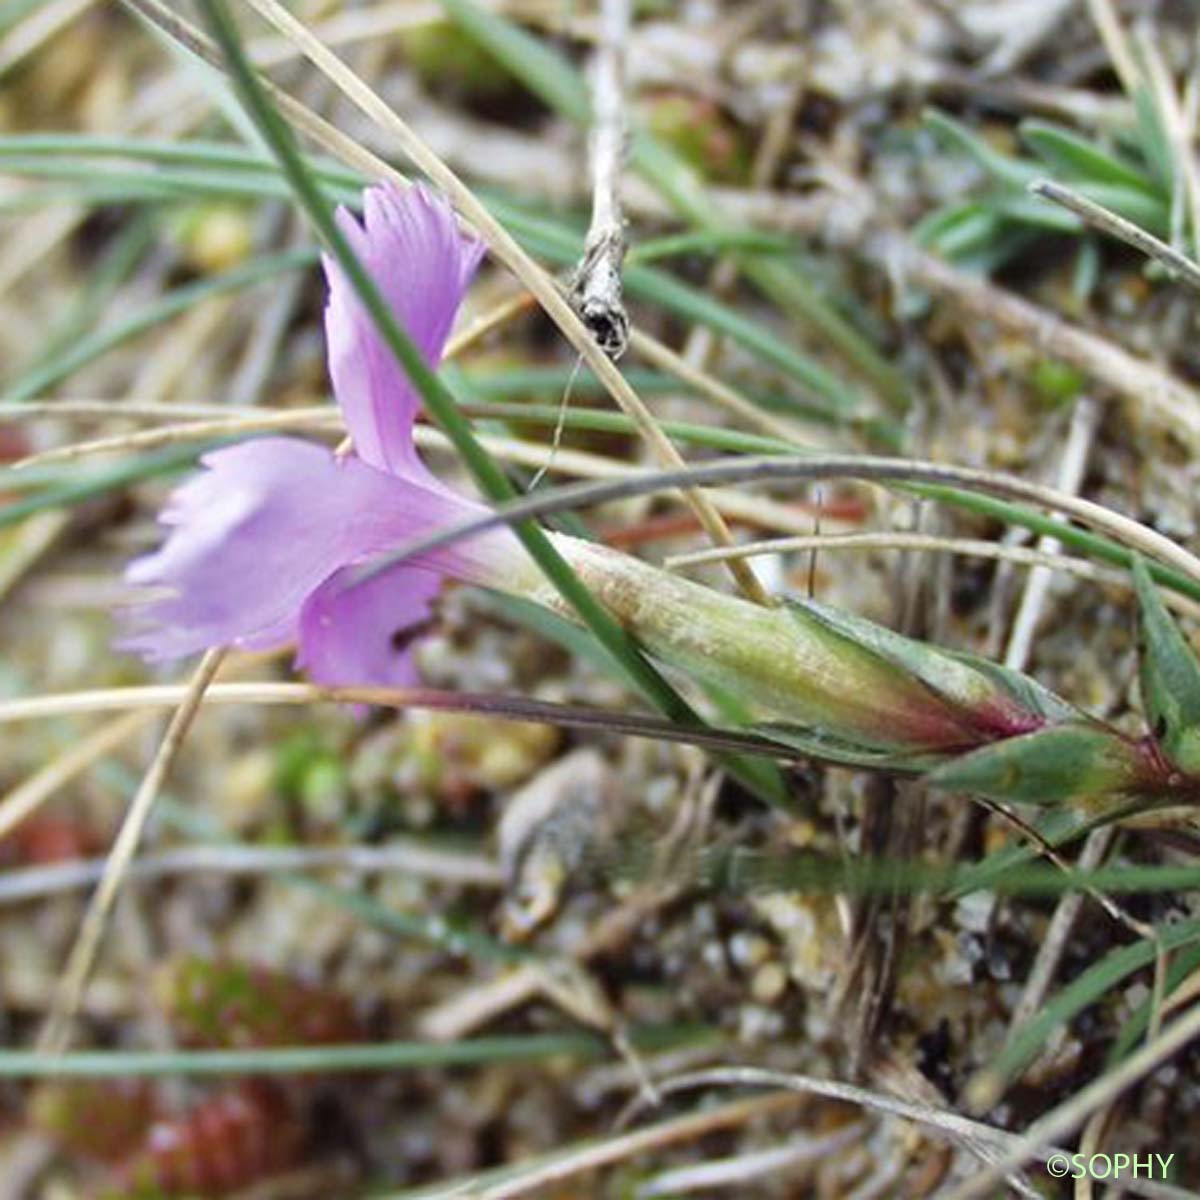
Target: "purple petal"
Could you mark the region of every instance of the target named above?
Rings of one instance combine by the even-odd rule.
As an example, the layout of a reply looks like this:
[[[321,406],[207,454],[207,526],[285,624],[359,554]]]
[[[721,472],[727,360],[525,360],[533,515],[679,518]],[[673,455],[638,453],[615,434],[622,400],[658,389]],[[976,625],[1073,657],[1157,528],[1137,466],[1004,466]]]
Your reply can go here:
[[[132,614],[137,627],[122,646],[153,659],[181,657],[219,644],[256,649],[279,645],[296,638],[301,609],[310,594],[342,567],[375,556],[434,529],[459,522],[481,511],[480,506],[438,487],[432,488],[376,470],[352,457],[341,461],[323,447],[288,438],[263,438],[213,452],[202,459],[207,469],[176,490],[160,520],[173,529],[160,551],[131,564],[126,576],[133,584],[168,589],[169,594],[139,605]],[[431,553],[424,567],[485,583],[512,552],[513,535],[503,530]]]
[[[484,251],[481,241],[463,236],[448,204],[439,194],[419,185],[403,189],[384,183],[365,191],[363,227],[345,208],[338,211],[339,225],[410,337],[431,367],[438,364],[454,318]],[[423,480],[427,474],[415,454],[411,434],[420,398],[341,270],[327,255],[323,261],[330,292],[325,318],[332,383],[358,455],[369,465],[398,474],[415,470]]]
[[[299,630],[300,650],[296,661],[314,681],[331,686],[345,685],[410,686],[418,679],[410,651],[411,641],[432,618],[432,602],[441,587],[441,578],[436,572],[402,564],[351,587],[355,571],[346,568],[329,577],[309,598],[301,610]]]

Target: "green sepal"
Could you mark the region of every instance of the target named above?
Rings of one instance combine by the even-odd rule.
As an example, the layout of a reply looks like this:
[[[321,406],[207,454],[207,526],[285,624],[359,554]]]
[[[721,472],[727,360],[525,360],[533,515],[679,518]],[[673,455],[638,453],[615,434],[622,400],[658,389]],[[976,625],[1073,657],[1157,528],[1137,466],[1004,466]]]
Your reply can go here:
[[[944,700],[969,712],[991,702],[1012,702],[1023,712],[1051,722],[1077,719],[1078,711],[1029,677],[974,655],[933,647],[858,616],[809,600],[788,602],[791,610],[817,620],[829,628],[913,675]]]
[[[943,651],[948,655],[969,666],[987,677],[1025,711],[1052,723],[1077,720],[1082,717],[1081,711],[1029,676],[987,659],[969,653],[956,651]]]
[[[916,678],[937,695],[957,706],[982,697],[989,688],[977,673],[959,663],[948,655],[921,642],[908,638],[872,621],[812,600],[788,600],[788,609],[801,622],[815,621],[848,641],[893,665],[905,674]]]
[[[1142,697],[1148,723],[1159,748],[1168,760],[1186,774],[1200,773],[1200,663],[1162,601],[1145,564],[1140,558],[1134,558],[1133,577],[1140,606],[1141,648],[1140,674]]]
[[[929,784],[942,789],[969,792],[996,800],[1043,805],[1055,805],[1137,792],[1142,764],[1136,745],[1096,723],[1074,722],[999,741],[936,768],[925,779]]]

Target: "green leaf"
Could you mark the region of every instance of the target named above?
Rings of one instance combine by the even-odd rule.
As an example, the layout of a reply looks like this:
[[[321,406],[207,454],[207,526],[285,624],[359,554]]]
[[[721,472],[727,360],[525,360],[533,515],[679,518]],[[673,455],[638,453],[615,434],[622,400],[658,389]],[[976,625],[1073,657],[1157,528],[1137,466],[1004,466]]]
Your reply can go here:
[[[810,615],[913,675],[949,703],[963,708],[968,719],[977,714],[984,722],[1015,715],[1013,706],[1026,716],[1050,722],[1072,721],[1080,717],[1079,711],[1029,677],[974,655],[933,646],[905,636],[853,614],[812,601],[802,604]]]
[[[979,251],[991,245],[1003,228],[1003,219],[993,206],[982,200],[970,200],[938,209],[921,220],[913,230],[915,242],[947,258],[956,259]]]
[[[1114,1066],[1131,1053],[1148,1028],[1156,997],[1152,993],[1135,1009],[1133,1014],[1124,1025],[1109,1050],[1106,1061],[1109,1066]],[[1163,992],[1164,999],[1169,998],[1176,989],[1195,972],[1200,969],[1200,945],[1190,945],[1178,954],[1167,970]]]
[[[499,1035],[444,1043],[417,1041],[331,1046],[299,1046],[259,1050],[81,1051],[53,1057],[37,1051],[0,1050],[0,1078],[89,1078],[179,1076],[192,1077],[412,1070],[433,1067],[482,1065],[497,1062],[524,1062],[560,1057],[603,1058],[612,1054],[610,1043],[601,1036],[585,1033]],[[648,1027],[631,1031],[632,1045],[651,1051],[711,1037],[711,1028],[673,1025]]]
[[[1082,182],[1072,185],[1079,194],[1127,219],[1140,227],[1158,235],[1166,236],[1169,224],[1169,207],[1165,200],[1128,187],[1100,183]],[[995,203],[998,212],[1008,219],[1053,232],[1082,233],[1085,227],[1079,218],[1037,196],[1022,194],[999,197]]]
[[[1030,677],[987,659],[969,653],[957,651],[942,651],[986,676],[1004,691],[1026,711],[1049,722],[1069,721],[1079,718],[1081,714],[1075,707]]]
[[[974,793],[995,800],[1044,805],[1052,805],[1135,793],[1140,777],[1140,762],[1135,745],[1115,733],[1090,723],[1074,722],[998,741],[932,771],[926,781],[936,788]]]
[[[1111,951],[1060,991],[1026,1024],[1016,1030],[1010,1040],[988,1066],[986,1076],[991,1086],[1004,1086],[1034,1060],[1046,1046],[1055,1029],[1074,1018],[1082,1010],[1095,1003],[1132,974],[1152,963],[1157,955],[1154,941],[1144,939]],[[1163,948],[1168,950],[1189,944],[1200,937],[1200,922],[1188,921],[1163,927],[1159,931]]]
[[[1044,172],[1033,165],[999,152],[965,126],[939,110],[930,108],[924,113],[924,123],[947,148],[958,150],[970,157],[996,181],[1008,188],[1022,192]]]
[[[62,472],[63,481],[38,490],[31,495],[0,506],[0,530],[9,527],[40,511],[57,508],[67,508],[152,477],[171,473],[193,465],[196,459],[208,450],[227,443],[211,441],[169,448],[163,451],[127,458],[109,468],[87,474],[69,470]],[[10,469],[10,476],[24,474]],[[7,482],[6,476],[0,475],[0,482]]]
[[[1143,703],[1152,733],[1161,750],[1174,765],[1189,775],[1200,771],[1200,663],[1165,607],[1143,561],[1137,557],[1133,564],[1133,575],[1140,607],[1141,656],[1140,675]]]
[[[577,124],[585,125],[591,121],[591,106],[587,91],[578,75],[561,56],[514,23],[495,12],[467,0],[442,0],[442,6],[460,28],[472,38],[483,45],[549,107],[563,114]]]
[[[1141,190],[1155,197],[1161,197],[1161,190],[1150,176],[1067,128],[1054,123],[1037,120],[1025,120],[1019,126],[1020,136],[1046,163],[1065,172],[1076,182],[1087,181]]]
[[[1146,85],[1138,85],[1132,98],[1138,122],[1138,145],[1158,180],[1161,188],[1169,195],[1173,190],[1178,171],[1170,137],[1152,93]]]
[[[1040,840],[1023,839],[1007,842],[977,862],[964,864],[961,876],[947,894],[947,899],[957,899],[972,892],[1003,889],[1020,869],[1042,853],[1041,844],[1056,848],[1072,842],[1105,823],[1105,819],[1070,808],[1050,808],[1031,815],[1028,824]]]

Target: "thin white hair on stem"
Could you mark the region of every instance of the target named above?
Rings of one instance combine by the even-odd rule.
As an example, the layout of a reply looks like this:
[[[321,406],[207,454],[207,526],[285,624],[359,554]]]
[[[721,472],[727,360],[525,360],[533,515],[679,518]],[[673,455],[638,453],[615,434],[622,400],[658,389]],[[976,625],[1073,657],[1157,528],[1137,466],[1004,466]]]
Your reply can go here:
[[[582,357],[577,356],[562,393],[560,400],[550,448],[545,460],[538,468],[526,489],[527,492],[533,492],[548,472],[553,469],[560,449],[565,429],[571,393],[576,380],[583,365]]]

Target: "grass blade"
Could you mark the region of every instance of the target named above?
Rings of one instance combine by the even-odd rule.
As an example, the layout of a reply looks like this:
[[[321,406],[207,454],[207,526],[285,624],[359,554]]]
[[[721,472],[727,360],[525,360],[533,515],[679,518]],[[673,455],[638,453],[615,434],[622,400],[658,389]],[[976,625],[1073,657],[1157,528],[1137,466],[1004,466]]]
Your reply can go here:
[[[260,258],[216,276],[180,286],[145,308],[107,328],[102,328],[76,342],[73,348],[59,357],[35,367],[14,382],[0,399],[0,404],[27,401],[43,394],[74,372],[104,353],[134,338],[163,321],[167,320],[208,299],[240,290],[276,277],[283,273],[311,266],[316,260],[315,250],[303,249]]]

